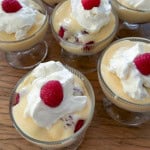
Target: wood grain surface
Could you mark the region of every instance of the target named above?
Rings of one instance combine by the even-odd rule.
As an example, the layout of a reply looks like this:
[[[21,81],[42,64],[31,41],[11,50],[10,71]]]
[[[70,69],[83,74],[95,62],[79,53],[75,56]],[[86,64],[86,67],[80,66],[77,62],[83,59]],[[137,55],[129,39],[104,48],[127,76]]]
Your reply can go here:
[[[83,142],[79,148],[79,150],[150,150],[150,121],[144,124],[139,127],[128,127],[121,125],[110,118],[106,113],[102,105],[102,100],[103,94],[97,78],[97,71],[90,73],[86,74],[87,78],[89,79],[93,86],[95,92],[96,100],[96,105],[95,110],[94,117],[90,126],[88,129]],[[30,70],[21,70],[15,69],[8,65],[5,59],[5,56],[3,52],[0,52],[0,150],[40,150],[40,148],[30,143],[21,137],[15,129],[12,124],[9,114],[9,101],[11,92],[17,81],[25,74]],[[49,47],[49,53],[45,61],[52,60],[57,60],[61,61],[60,54],[60,47],[55,40],[51,34],[51,32],[48,32],[46,39],[48,43]]]

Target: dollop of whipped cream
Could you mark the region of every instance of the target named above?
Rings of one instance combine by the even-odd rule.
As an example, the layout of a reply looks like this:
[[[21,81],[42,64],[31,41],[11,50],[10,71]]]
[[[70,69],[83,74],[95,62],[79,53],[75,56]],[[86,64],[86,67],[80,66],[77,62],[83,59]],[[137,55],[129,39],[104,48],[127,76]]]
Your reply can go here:
[[[142,75],[138,70],[135,65],[133,61],[136,56],[144,53],[144,48],[142,44],[138,43],[133,46],[134,47],[129,48],[129,49],[125,47],[118,49],[110,61],[109,70],[113,73],[114,73],[119,77],[125,93],[132,98],[138,100],[142,100],[142,99],[150,97],[150,96],[146,88],[150,88],[150,75],[148,76]]]
[[[27,94],[27,105],[24,112],[25,116],[25,117],[29,116],[33,118],[34,122],[40,126],[41,127],[49,128],[59,119],[63,117],[72,113],[77,112],[83,109],[84,109],[85,106],[87,102],[87,96],[81,95],[75,95],[73,90],[75,87],[74,79],[74,75],[59,62],[49,61],[50,62],[42,63],[37,67],[31,73],[35,78],[31,84],[31,85],[27,87],[28,93],[27,91],[26,93],[24,88],[20,89],[19,94],[23,95],[20,93]],[[50,80],[57,80],[62,84],[63,90],[63,94],[64,96],[62,101],[59,106],[55,107],[50,107],[48,106],[41,100],[40,95],[40,91],[42,86]]]
[[[81,0],[71,0],[72,16],[76,19],[79,24],[89,32],[92,33],[97,32],[110,21],[111,5],[109,4],[109,0],[101,0],[100,6],[98,7],[94,7],[90,10],[85,10],[83,6],[82,5]]]
[[[128,5],[133,7],[134,8],[141,10],[150,10],[150,0],[124,0],[124,2]]]
[[[35,24],[37,12],[37,10],[33,9],[32,4],[28,1],[30,0],[19,0],[20,5],[21,3],[22,8],[18,11],[14,13],[6,13],[2,8],[2,1],[4,0],[0,0],[0,30],[1,32],[5,32],[9,34],[15,33],[16,40],[20,40],[24,38],[31,27]]]

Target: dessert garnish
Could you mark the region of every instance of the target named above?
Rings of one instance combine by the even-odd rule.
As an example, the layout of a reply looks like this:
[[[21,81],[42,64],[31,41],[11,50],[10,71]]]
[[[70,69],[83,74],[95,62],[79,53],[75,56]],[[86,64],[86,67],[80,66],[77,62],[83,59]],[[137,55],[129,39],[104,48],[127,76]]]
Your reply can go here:
[[[40,92],[40,96],[43,102],[47,105],[51,107],[56,107],[62,102],[63,98],[63,88],[60,82],[56,80],[51,80],[47,82],[47,83],[43,85]]]
[[[7,13],[13,13],[19,11],[22,7],[20,3],[19,4],[18,0],[3,0],[2,3],[2,9]]]
[[[139,71],[141,74],[146,75],[150,75],[150,53],[143,53],[145,54],[141,54],[135,57],[134,62],[136,66],[136,67]]]
[[[99,6],[101,1],[99,0],[81,0],[83,6],[85,10],[89,10],[93,8],[94,7],[98,7]]]

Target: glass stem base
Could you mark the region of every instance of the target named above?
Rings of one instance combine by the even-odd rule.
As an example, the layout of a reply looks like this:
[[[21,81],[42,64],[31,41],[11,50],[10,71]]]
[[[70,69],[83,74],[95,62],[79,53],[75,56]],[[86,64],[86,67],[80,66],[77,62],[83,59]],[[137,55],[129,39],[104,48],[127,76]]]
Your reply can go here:
[[[103,104],[106,111],[111,118],[117,121],[122,124],[130,126],[138,126],[149,120],[150,120],[150,113],[148,113],[134,112],[128,111],[118,107],[115,105],[110,101],[106,98],[103,98]]]
[[[48,53],[48,46],[46,42],[47,41],[43,41],[35,45],[31,48],[27,50],[23,51],[21,51],[9,52],[5,53],[5,56],[8,63],[13,67],[19,69],[30,69],[34,67],[43,61],[46,57]]]
[[[117,38],[120,39],[118,38],[131,37],[137,37],[150,38],[150,33],[148,27],[149,29],[150,23],[137,24],[133,24],[123,21],[125,22],[120,21],[120,23],[117,34]]]
[[[100,53],[95,54],[91,55],[82,56],[80,55],[71,54],[62,48],[61,51],[61,58],[63,63],[68,65],[82,72],[83,73],[88,73],[93,72],[97,70],[97,63]]]

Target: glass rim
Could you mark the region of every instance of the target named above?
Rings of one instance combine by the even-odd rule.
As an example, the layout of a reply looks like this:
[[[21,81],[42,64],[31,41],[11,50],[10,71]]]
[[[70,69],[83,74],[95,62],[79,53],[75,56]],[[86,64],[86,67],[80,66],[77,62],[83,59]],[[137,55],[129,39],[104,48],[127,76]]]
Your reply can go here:
[[[25,138],[29,140],[31,142],[38,144],[46,144],[47,146],[51,146],[55,145],[64,144],[68,142],[68,141],[73,139],[82,133],[88,126],[92,120],[94,114],[95,104],[95,96],[93,88],[90,82],[87,78],[87,77],[77,70],[67,65],[64,65],[64,67],[65,67],[71,72],[78,77],[82,79],[81,80],[83,79],[86,84],[86,90],[88,86],[88,89],[89,87],[91,93],[90,93],[91,107],[89,114],[89,116],[85,122],[84,124],[79,131],[76,132],[72,135],[67,138],[63,139],[64,140],[54,141],[43,141],[33,138],[27,134],[23,132],[23,131],[17,124],[13,116],[12,110],[13,102],[13,97],[15,92],[21,81],[22,81],[33,71],[31,71],[23,76],[23,77],[19,79],[17,83],[14,87],[11,93],[9,105],[9,111],[10,117],[14,127],[16,128],[20,135],[21,135]]]
[[[104,50],[100,56],[99,55],[97,66],[97,71],[99,82],[101,81],[106,89],[109,93],[110,94],[114,97],[117,96],[117,100],[119,100],[119,101],[127,104],[131,104],[137,106],[150,106],[150,102],[146,104],[138,104],[127,100],[123,98],[122,98],[112,91],[105,81],[104,81],[103,77],[101,73],[101,65],[102,59],[105,53],[109,48],[115,44],[125,40],[136,41],[140,41],[150,43],[150,40],[146,38],[138,37],[127,37],[125,38],[124,38],[117,40],[113,42],[105,49]]]
[[[19,40],[8,41],[4,41],[0,40],[0,44],[2,44],[7,43],[5,44],[15,43],[22,42],[30,39],[40,32],[40,31],[45,25],[48,20],[48,13],[46,8],[45,7],[43,2],[41,1],[43,0],[38,0],[42,5],[39,6],[42,8],[42,12],[44,9],[44,12],[45,18],[43,23],[39,29],[31,35]],[[32,1],[36,1],[37,4],[37,1],[35,0]]]
[[[68,41],[67,41],[59,36],[58,37],[58,33],[55,31],[53,23],[53,19],[57,10],[61,5],[67,1],[69,0],[64,0],[58,4],[54,9],[51,15],[50,22],[51,28],[53,33],[56,37],[58,39],[62,42],[67,43],[71,45],[71,44],[74,45],[82,46],[86,43],[76,43]],[[98,41],[94,43],[88,44],[90,46],[94,46],[99,45],[99,44],[104,42],[108,40],[110,38],[117,32],[119,24],[119,20],[118,16],[114,10],[112,9],[114,8],[111,8],[111,12],[114,16],[115,18],[115,22],[116,24],[113,30],[109,36],[108,36],[102,40],[100,41]]]
[[[150,12],[150,10],[144,10],[131,8],[126,6],[122,4],[117,0],[112,0],[110,1],[115,1],[116,3],[122,7],[123,7],[127,9],[138,12]]]

